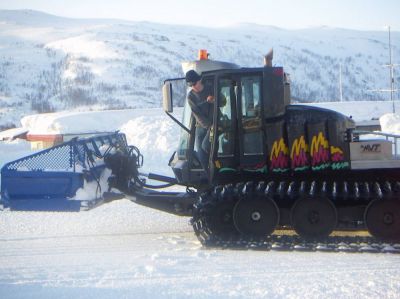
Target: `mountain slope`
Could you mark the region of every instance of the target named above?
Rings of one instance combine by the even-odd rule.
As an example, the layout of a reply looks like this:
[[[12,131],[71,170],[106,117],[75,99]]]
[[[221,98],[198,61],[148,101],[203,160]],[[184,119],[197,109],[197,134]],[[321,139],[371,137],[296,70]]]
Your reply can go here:
[[[388,70],[380,66],[388,62],[387,32],[367,32],[323,27],[299,30],[286,30],[274,27],[251,24],[239,24],[234,26],[214,29],[189,26],[167,25],[144,22],[131,22],[119,20],[88,20],[62,18],[30,10],[14,11],[0,10],[0,128],[16,124],[21,116],[34,112],[56,111],[66,109],[93,109],[151,107],[159,107],[161,102],[161,84],[165,78],[182,76],[180,62],[195,59],[199,48],[207,48],[213,59],[234,62],[242,66],[261,66],[263,55],[273,46],[275,53],[274,64],[284,66],[291,76],[293,98],[299,101],[329,101],[339,99],[339,65],[342,65],[342,75],[344,100],[386,99],[389,95],[369,92],[368,89],[388,87],[389,79]],[[393,46],[393,58],[400,57],[400,34],[396,32],[392,34]],[[397,75],[396,82],[400,81]]]

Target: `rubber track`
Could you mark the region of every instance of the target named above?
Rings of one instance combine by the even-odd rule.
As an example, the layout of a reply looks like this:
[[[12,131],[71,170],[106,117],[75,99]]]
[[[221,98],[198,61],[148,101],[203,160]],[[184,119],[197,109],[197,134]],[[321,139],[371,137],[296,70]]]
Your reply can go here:
[[[272,235],[265,240],[237,239],[227,240],[216,237],[211,240],[206,240],[202,243],[205,247],[210,248],[228,249],[251,250],[276,251],[290,251],[313,252],[350,252],[354,253],[358,252],[373,253],[387,253],[400,254],[400,244],[380,242],[371,237],[330,237],[325,240],[312,242],[303,240],[300,236]]]
[[[251,182],[217,186],[211,190],[202,194],[195,205],[191,222],[196,235],[203,246],[211,248],[252,250],[280,251],[360,252],[379,253],[391,253],[400,254],[400,243],[391,243],[380,241],[373,237],[361,236],[330,236],[324,239],[315,241],[305,240],[297,235],[284,235],[274,234],[262,239],[248,238],[240,235],[236,230],[231,219],[227,219],[223,231],[211,221],[212,213],[218,207],[222,205],[228,206],[232,205],[241,198],[248,196],[269,196],[276,199],[287,199],[304,196],[327,196],[332,200],[339,198],[343,200],[358,200],[367,202],[375,198],[387,198],[400,191],[400,182],[391,183],[387,182],[360,183],[332,182],[329,187],[326,182],[280,182],[270,181],[255,183]]]

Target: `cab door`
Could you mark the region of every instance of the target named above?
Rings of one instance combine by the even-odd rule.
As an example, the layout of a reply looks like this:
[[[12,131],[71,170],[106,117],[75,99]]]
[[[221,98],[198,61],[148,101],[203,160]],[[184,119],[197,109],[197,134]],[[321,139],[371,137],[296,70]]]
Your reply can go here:
[[[240,170],[246,172],[258,172],[265,173],[267,170],[265,155],[265,138],[263,124],[263,101],[262,92],[263,80],[262,73],[248,73],[241,76],[238,83],[237,106],[238,131],[240,154]]]
[[[263,173],[267,171],[265,155],[265,138],[262,118],[263,114],[262,83],[263,83],[262,72],[242,72],[240,73],[226,74],[217,78],[216,103],[214,113],[214,120],[213,133],[210,140],[212,140],[212,154],[210,158],[210,181],[216,180],[221,182],[228,181],[232,181],[232,178],[245,173],[259,172]]]
[[[210,160],[210,181],[223,181],[233,175],[237,175],[239,168],[239,159],[238,161],[239,149],[237,135],[238,130],[237,123],[237,109],[236,105],[237,99],[237,85],[238,79],[233,75],[225,74],[216,78],[216,101],[214,107],[214,123],[210,137],[212,146]]]

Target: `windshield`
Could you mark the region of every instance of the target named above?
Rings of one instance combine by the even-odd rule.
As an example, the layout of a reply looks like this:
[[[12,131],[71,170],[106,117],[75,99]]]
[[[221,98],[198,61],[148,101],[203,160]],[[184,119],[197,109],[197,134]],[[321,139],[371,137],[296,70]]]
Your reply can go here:
[[[180,137],[178,149],[178,157],[181,158],[185,158],[186,156],[187,151],[189,147],[189,138],[190,136],[188,132],[182,128],[181,127],[180,133]],[[190,128],[191,114],[191,109],[187,101],[185,101],[183,115],[182,119],[182,123],[186,128]]]

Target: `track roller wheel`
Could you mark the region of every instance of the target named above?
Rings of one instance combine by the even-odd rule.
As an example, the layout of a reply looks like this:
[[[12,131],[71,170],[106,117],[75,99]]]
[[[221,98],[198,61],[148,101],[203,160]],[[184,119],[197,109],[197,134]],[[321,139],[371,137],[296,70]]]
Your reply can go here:
[[[208,217],[207,217],[210,229],[215,233],[222,234],[231,233],[234,229],[232,217],[233,211],[233,204],[230,200],[225,202],[218,202],[214,207],[209,213]]]
[[[233,211],[233,221],[236,228],[242,235],[253,237],[266,237],[272,233],[279,222],[279,210],[275,202],[271,199],[241,199],[236,204]]]
[[[367,228],[370,234],[377,238],[382,239],[388,241],[400,241],[400,201],[393,199],[375,199],[367,206],[364,217]]]
[[[307,239],[315,239],[328,237],[335,228],[337,224],[337,211],[333,203],[326,199],[306,198],[302,198],[295,202],[291,211],[291,220],[293,227],[297,234]]]

